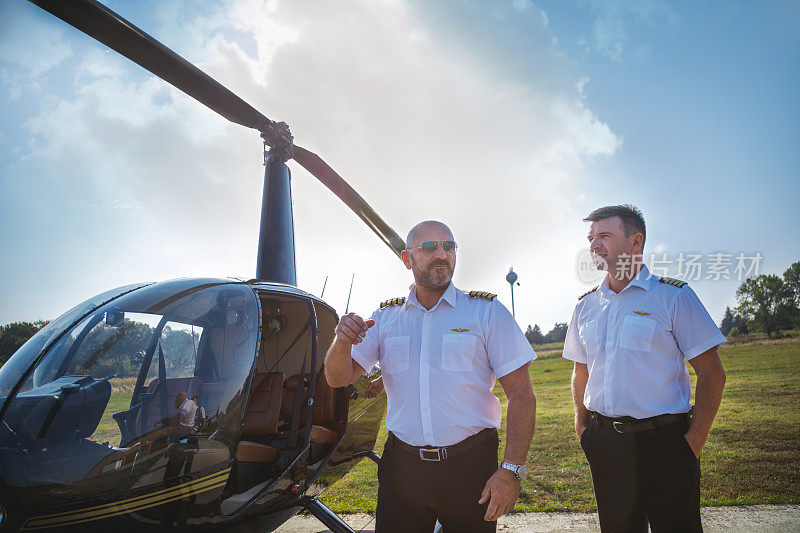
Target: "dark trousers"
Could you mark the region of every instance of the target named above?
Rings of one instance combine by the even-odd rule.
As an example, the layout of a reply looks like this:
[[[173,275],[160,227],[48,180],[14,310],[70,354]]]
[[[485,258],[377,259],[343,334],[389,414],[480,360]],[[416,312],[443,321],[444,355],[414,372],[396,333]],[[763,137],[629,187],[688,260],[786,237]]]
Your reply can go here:
[[[498,436],[496,430],[485,430],[456,445],[465,447],[454,452],[449,451],[446,459],[436,462],[423,461],[418,454],[404,448],[390,432],[378,469],[379,485],[376,518],[376,533],[401,533],[432,532],[438,519],[445,532],[496,532],[496,522],[488,522],[483,519],[489,503],[477,504],[486,482],[497,469]]]
[[[684,436],[688,426],[688,420],[636,433],[620,433],[611,427],[601,427],[594,416],[581,437],[581,444],[590,466],[599,515],[601,529],[604,533],[621,532],[647,532],[648,521],[653,533],[668,532],[701,532],[700,509],[700,465]]]

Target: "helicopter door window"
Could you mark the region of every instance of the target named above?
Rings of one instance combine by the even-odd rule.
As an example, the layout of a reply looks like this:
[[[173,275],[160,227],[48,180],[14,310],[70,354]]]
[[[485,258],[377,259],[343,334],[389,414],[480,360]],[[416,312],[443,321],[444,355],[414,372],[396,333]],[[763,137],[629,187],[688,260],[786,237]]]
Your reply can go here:
[[[203,328],[199,326],[174,322],[167,322],[163,329],[158,344],[162,351],[165,362],[166,379],[191,378],[195,376],[195,368],[197,360],[197,355]],[[144,383],[146,387],[159,377],[159,369],[158,354],[156,350],[149,367]]]
[[[165,358],[167,379],[190,378],[195,377],[195,367],[197,356],[199,340],[203,330],[202,327],[175,322],[167,322],[162,332],[160,343]]]

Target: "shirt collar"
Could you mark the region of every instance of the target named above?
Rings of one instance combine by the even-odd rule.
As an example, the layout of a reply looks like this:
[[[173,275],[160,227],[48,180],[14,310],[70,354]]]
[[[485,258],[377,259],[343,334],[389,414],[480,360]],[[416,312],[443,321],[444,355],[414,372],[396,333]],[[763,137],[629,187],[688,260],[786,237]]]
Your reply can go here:
[[[448,287],[440,298],[436,305],[433,306],[430,311],[436,309],[443,301],[448,303],[451,307],[456,308],[457,291],[451,280],[451,282]],[[425,311],[427,311],[423,305],[418,302],[416,295],[416,285],[413,285],[410,291],[405,305],[413,305]]]
[[[636,286],[648,291],[650,287],[652,279],[652,276],[647,266],[643,264],[639,272],[619,294],[626,291],[632,286]],[[605,296],[616,294],[608,286],[608,274],[603,280],[599,288],[600,292]]]
[[[652,276],[649,271],[646,265],[643,264],[640,270],[637,275],[629,284],[627,288],[631,286],[637,286],[647,291],[649,290]]]

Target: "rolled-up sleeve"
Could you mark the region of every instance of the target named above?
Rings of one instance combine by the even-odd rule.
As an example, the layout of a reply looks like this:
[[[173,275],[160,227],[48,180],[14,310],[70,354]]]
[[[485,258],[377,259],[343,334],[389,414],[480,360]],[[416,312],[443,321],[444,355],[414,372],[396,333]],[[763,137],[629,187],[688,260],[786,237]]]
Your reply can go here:
[[[584,345],[581,341],[579,336],[578,309],[579,306],[575,306],[566,335],[562,355],[566,359],[581,363],[587,363],[587,353]]]
[[[496,377],[500,378],[529,363],[536,359],[537,355],[507,308],[495,299],[491,304],[485,338],[488,358]]]
[[[686,286],[681,289],[676,297],[673,309],[673,325],[672,332],[679,348],[687,360],[691,359],[712,348],[719,346],[727,341],[725,337],[693,290]]]
[[[380,352],[379,309],[372,313],[371,319],[375,320],[375,324],[368,330],[362,342],[353,346],[351,353],[352,359],[362,367],[367,373],[379,362]]]

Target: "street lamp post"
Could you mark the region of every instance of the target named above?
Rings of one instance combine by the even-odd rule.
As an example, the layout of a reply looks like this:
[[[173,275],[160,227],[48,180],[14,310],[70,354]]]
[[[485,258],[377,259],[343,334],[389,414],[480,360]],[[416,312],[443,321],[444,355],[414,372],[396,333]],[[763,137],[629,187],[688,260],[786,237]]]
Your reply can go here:
[[[515,319],[514,291],[514,285],[518,279],[518,275],[513,271],[513,267],[511,267],[508,274],[506,276],[506,281],[510,284],[511,288],[512,310],[512,315]]]

